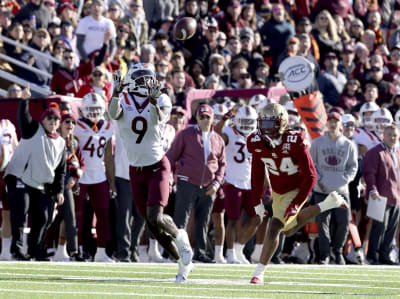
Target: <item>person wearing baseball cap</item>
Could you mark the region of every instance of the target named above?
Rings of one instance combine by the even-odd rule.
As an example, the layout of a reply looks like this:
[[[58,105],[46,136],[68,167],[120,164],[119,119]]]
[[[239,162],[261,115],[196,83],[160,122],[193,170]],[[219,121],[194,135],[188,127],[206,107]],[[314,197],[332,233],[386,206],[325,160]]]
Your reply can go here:
[[[343,253],[343,249],[347,236],[349,227],[350,215],[349,205],[350,199],[348,184],[355,178],[358,167],[357,149],[355,143],[345,137],[342,133],[342,119],[341,114],[335,111],[330,111],[327,116],[327,130],[325,134],[313,140],[310,151],[313,160],[318,174],[318,181],[315,185],[313,190],[315,203],[322,202],[330,192],[336,191],[343,196],[348,204],[346,208],[335,208],[317,215],[320,255],[319,264],[329,264],[331,261],[331,251],[333,254],[333,263],[342,265],[345,264]],[[333,230],[328,230],[330,226]]]
[[[217,190],[221,185],[224,176],[226,163],[225,156],[225,146],[224,141],[221,136],[212,129],[213,113],[212,107],[206,104],[200,104],[196,110],[196,114],[197,125],[188,127],[180,131],[175,138],[167,155],[171,165],[176,165],[177,187],[175,203],[174,220],[176,224],[179,228],[186,228],[192,209],[195,209],[196,217],[195,232],[196,241],[193,260],[208,263],[216,263],[213,259],[206,254],[207,242],[206,237],[208,228],[208,224]]]

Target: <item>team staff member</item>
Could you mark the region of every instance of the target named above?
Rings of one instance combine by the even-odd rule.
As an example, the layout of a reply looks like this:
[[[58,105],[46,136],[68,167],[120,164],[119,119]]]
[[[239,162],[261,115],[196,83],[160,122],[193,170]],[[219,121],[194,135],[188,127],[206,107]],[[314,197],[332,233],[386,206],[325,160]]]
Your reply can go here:
[[[15,152],[7,168],[5,175],[7,184],[13,183],[14,191],[17,186],[17,179],[20,178],[26,189],[29,199],[29,213],[31,221],[31,229],[28,240],[28,254],[32,257],[39,261],[47,260],[44,246],[46,233],[52,221],[55,203],[63,204],[64,198],[63,194],[64,188],[64,180],[66,169],[65,141],[57,132],[60,122],[60,112],[56,107],[48,108],[42,113],[41,122],[32,119],[29,110],[29,93],[20,103],[18,113],[18,123],[21,130],[22,139]],[[12,218],[18,215],[17,223],[24,223],[26,212],[26,201],[22,200],[19,205],[10,204],[11,212],[11,222],[16,221]]]

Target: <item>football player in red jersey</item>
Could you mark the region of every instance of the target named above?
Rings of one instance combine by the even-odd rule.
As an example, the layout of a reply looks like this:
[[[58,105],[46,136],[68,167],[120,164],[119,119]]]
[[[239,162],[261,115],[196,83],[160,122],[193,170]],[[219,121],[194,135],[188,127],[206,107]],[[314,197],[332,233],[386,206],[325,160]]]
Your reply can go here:
[[[288,123],[288,115],[286,109],[279,104],[271,103],[266,106],[260,111],[257,123],[257,132],[249,136],[247,140],[247,147],[252,156],[252,165],[251,182],[253,198],[253,204],[257,213],[260,217],[264,216],[265,210],[262,200],[264,185],[265,169],[267,167],[272,188],[272,202],[273,215],[269,225],[259,263],[254,272],[250,283],[257,284],[263,284],[265,270],[278,245],[281,230],[287,235],[291,235],[302,227],[312,218],[324,211],[334,208],[347,205],[344,199],[335,192],[330,193],[325,200],[317,205],[313,205],[301,210],[317,179],[317,173],[309,151],[309,147],[306,140],[304,132],[286,130]]]

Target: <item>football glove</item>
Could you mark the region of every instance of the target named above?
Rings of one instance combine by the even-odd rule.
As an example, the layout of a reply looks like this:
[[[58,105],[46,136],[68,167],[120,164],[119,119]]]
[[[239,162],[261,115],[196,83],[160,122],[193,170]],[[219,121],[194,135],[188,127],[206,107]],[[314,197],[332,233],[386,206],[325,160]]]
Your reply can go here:
[[[162,93],[161,91],[162,87],[162,85],[158,80],[154,79],[155,80],[150,80],[148,83],[148,94],[150,99],[153,103],[157,103],[158,98],[159,98]]]

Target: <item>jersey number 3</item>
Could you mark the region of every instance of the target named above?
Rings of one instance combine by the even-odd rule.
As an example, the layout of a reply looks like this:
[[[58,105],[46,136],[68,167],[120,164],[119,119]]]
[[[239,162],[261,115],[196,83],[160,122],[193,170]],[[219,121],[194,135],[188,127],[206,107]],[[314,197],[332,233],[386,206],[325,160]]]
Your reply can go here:
[[[138,116],[133,119],[131,123],[131,127],[132,131],[138,135],[137,139],[136,140],[136,144],[140,144],[143,139],[148,127],[147,125],[147,121],[144,117],[140,116]]]
[[[270,158],[262,158],[262,161],[265,163],[268,168],[269,172],[279,177],[280,173],[287,173],[287,175],[292,175],[297,173],[298,171],[298,166],[294,164],[291,158],[290,157],[286,157],[281,160],[281,163],[278,169],[276,164],[274,160]]]

